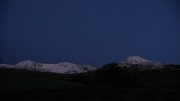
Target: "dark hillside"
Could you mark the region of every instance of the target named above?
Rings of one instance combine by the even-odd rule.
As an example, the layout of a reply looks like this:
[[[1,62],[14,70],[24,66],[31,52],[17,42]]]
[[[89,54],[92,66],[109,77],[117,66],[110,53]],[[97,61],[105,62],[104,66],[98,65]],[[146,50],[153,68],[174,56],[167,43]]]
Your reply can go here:
[[[36,72],[24,70],[11,69],[1,68],[0,71],[0,95],[1,101],[60,101],[180,101],[180,70],[169,70],[169,69],[141,71],[137,70],[129,70],[121,68],[115,63],[110,63],[95,71],[90,72],[86,73],[76,74],[62,74],[48,73]]]

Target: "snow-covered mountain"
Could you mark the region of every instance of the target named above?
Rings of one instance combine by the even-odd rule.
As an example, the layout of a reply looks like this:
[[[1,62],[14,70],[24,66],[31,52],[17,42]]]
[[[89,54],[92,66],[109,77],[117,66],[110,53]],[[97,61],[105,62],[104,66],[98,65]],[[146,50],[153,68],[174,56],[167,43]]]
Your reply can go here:
[[[125,59],[119,62],[119,66],[122,67],[132,69],[146,70],[161,69],[165,67],[159,62],[151,61],[138,56],[131,56],[129,57],[128,57]]]
[[[95,70],[97,69],[89,65],[80,65],[72,63],[67,62],[63,62],[55,64],[51,64],[37,63],[30,60],[26,60],[18,63],[14,65],[4,64],[0,64],[0,69],[1,67],[10,68],[25,69],[34,71],[47,72],[58,73],[69,74],[78,73],[82,73]],[[161,69],[170,70],[180,70],[180,65],[167,64],[163,64],[159,62],[148,60],[138,56],[130,56],[119,62],[117,62],[117,66],[121,68],[133,70],[157,70]]]
[[[30,60],[25,60],[27,61],[23,61],[16,64],[15,65],[1,64],[0,67],[10,68],[25,69],[35,71],[45,72],[60,73],[68,74],[77,73],[81,73],[95,70],[95,68],[91,66],[87,65],[80,65],[67,62],[65,62],[54,64],[49,64],[37,63]]]

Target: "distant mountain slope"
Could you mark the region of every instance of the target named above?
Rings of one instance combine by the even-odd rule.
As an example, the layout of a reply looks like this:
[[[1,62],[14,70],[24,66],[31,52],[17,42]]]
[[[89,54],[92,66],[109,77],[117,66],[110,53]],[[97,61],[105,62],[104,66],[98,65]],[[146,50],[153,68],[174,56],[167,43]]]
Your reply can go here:
[[[120,84],[125,83],[125,86],[132,87],[132,86],[137,84],[145,87],[160,88],[180,88],[180,65],[167,65],[162,68],[156,69],[149,67],[149,65],[145,66],[147,65],[137,64],[139,65],[132,65],[129,67],[127,67],[119,66],[119,63],[117,63],[113,62],[105,65],[100,69],[96,71],[98,76],[99,75],[100,75],[106,78],[107,81],[107,79],[112,80],[114,79],[115,82],[120,82]],[[141,65],[145,67],[139,67],[137,66],[142,66]],[[97,75],[96,77],[98,77]],[[144,69],[141,69],[142,68]]]
[[[161,63],[159,62],[151,61],[138,56],[132,56],[128,57],[125,59],[119,62],[122,64],[136,64],[149,65],[161,65]]]
[[[15,65],[1,64],[0,67],[9,68],[25,69],[35,71],[45,72],[60,73],[68,74],[77,73],[82,73],[90,71],[95,70],[95,68],[91,66],[87,65],[80,65],[67,62],[64,62],[56,64],[49,64],[37,63],[30,60],[25,60],[27,61],[23,61],[16,64]]]
[[[119,62],[118,61],[119,67],[128,69],[141,70],[150,70],[159,69],[163,69],[164,67],[164,65],[159,62],[151,61],[138,56],[132,56],[128,57],[125,59]]]

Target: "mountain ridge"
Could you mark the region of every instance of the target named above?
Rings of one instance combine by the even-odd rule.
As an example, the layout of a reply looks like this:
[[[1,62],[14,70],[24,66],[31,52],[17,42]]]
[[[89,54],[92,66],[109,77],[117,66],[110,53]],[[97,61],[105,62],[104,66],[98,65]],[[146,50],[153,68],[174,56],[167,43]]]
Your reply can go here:
[[[26,61],[22,61],[14,65],[4,64],[0,64],[0,69],[1,67],[10,68],[25,69],[34,71],[47,72],[57,73],[70,74],[79,73],[83,73],[96,70],[98,68],[95,68],[89,65],[81,65],[68,62],[62,62],[55,64],[37,63],[31,60],[24,60]],[[152,60],[145,59],[139,56],[131,56],[121,60],[120,62],[115,62],[117,63],[117,67],[124,69],[133,70],[158,70],[162,69],[173,70],[180,70],[179,65],[167,64],[162,64],[161,62],[151,61]]]
[[[68,62],[63,62],[55,64],[38,63],[37,63],[31,60],[24,60],[26,61],[22,61],[14,65],[2,64],[1,63],[0,67],[10,68],[25,69],[34,71],[47,72],[58,73],[69,74],[78,73],[82,73],[90,71],[95,70],[95,68],[89,65],[81,65]]]
[[[132,56],[125,58],[125,59],[120,61],[119,63],[118,61],[118,65],[123,68],[142,70],[149,70],[160,69],[164,68],[164,65],[160,62],[153,61],[145,59],[139,56]]]

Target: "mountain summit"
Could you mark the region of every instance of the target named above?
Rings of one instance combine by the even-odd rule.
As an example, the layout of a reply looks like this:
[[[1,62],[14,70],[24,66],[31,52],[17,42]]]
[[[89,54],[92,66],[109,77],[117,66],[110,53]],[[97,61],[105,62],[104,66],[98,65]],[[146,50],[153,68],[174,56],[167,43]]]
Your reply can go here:
[[[128,57],[124,60],[120,61],[121,64],[140,64],[144,65],[155,64],[162,64],[159,62],[151,61],[138,56],[132,56]]]
[[[146,69],[145,70],[151,69],[149,70],[154,69],[159,69],[163,68],[163,65],[159,62],[151,61],[138,56],[132,56],[128,57],[125,59],[119,62],[119,66],[124,67],[131,68],[144,69],[142,70]]]
[[[55,64],[51,64],[37,63],[33,61],[29,60],[25,60],[27,61],[23,61],[16,64],[15,65],[1,64],[0,67],[10,68],[25,69],[34,71],[47,72],[58,73],[69,74],[78,73],[82,73],[90,71],[95,70],[95,68],[91,66],[87,65],[80,65],[68,62],[63,62]]]

